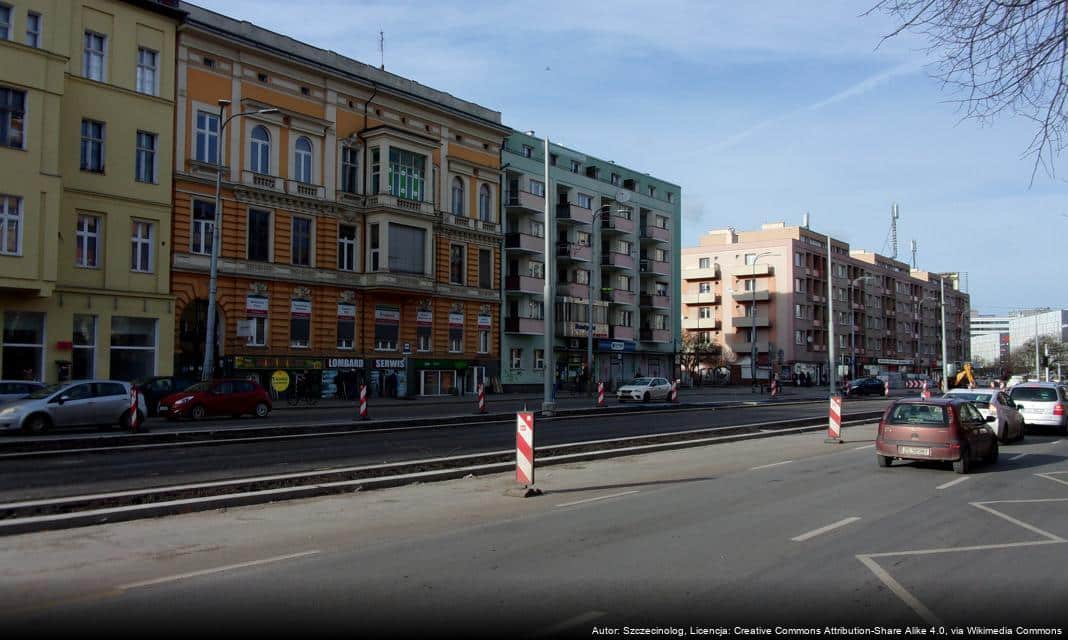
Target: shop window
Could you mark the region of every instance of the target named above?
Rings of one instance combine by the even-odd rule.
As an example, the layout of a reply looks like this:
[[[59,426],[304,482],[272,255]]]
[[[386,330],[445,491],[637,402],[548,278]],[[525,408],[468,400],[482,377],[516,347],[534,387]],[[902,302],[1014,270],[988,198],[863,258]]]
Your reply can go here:
[[[144,318],[113,316],[111,322],[110,359],[110,379],[129,381],[152,376],[155,372],[157,340],[156,335],[156,318]]]
[[[5,311],[4,316],[2,356],[3,354],[3,378],[9,380],[43,380],[43,355],[45,314],[41,313],[16,311]]]
[[[95,377],[96,316],[75,314],[73,320],[72,379],[90,379]]]
[[[310,344],[311,302],[307,300],[296,299],[291,301],[290,344],[291,347],[300,348],[307,348]]]

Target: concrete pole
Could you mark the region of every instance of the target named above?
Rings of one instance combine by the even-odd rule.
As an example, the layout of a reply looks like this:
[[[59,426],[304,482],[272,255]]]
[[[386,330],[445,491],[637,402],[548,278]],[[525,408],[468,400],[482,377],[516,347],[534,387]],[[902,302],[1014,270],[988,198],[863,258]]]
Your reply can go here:
[[[828,283],[827,289],[828,305],[828,346],[829,368],[828,378],[829,384],[829,396],[834,396],[836,388],[835,351],[835,320],[833,308],[834,293],[833,288],[832,245],[831,237],[827,235],[827,263],[826,267]]]
[[[215,354],[216,312],[217,285],[218,275],[218,257],[220,248],[221,204],[222,154],[225,143],[224,132],[228,120],[224,121],[223,115],[225,107],[230,104],[230,100],[219,100],[219,138],[216,159],[215,207],[210,260],[209,293],[207,316],[207,330],[205,340],[205,349],[201,379],[206,382],[212,380]]]
[[[851,351],[850,368],[850,375],[851,379],[856,380],[855,354],[856,352],[855,343],[855,334],[856,328],[853,295],[854,283],[851,281],[849,289],[850,329],[850,347]]]
[[[946,329],[945,304],[945,277],[940,275],[941,309],[941,313],[942,329],[941,333],[942,345],[942,389],[943,393],[948,392],[948,365],[947,352]]]
[[[1040,376],[1040,355],[1039,351],[1040,349],[1039,342],[1040,344],[1038,325],[1038,318],[1039,314],[1035,313],[1034,316],[1035,321],[1034,323],[1035,329],[1034,333],[1035,351],[1035,371],[1036,381]]]
[[[752,279],[750,320],[751,324],[751,378],[755,384],[757,380],[757,357],[756,334],[756,266],[759,256],[755,256],[753,263],[753,274]]]
[[[555,223],[553,213],[555,202],[550,199],[554,194],[550,180],[550,142],[547,135],[544,139],[544,180],[545,184],[544,205],[544,249],[545,255],[544,270],[543,305],[544,349],[543,414],[550,416],[554,413],[556,404],[553,397],[553,389],[555,377],[554,338],[554,317],[555,313],[554,300],[555,260]]]

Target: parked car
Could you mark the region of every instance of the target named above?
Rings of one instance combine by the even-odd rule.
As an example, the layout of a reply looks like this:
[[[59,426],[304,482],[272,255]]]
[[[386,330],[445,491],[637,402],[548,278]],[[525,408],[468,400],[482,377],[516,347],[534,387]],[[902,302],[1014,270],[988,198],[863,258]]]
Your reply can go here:
[[[131,385],[125,382],[109,380],[86,380],[61,383],[36,390],[23,399],[14,401],[0,410],[0,430],[22,430],[33,433],[42,433],[56,427],[117,425],[130,428]],[[143,421],[146,407],[141,399],[138,403],[139,424]]]
[[[234,417],[239,417],[244,414],[251,414],[261,418],[267,417],[272,409],[272,404],[269,394],[260,384],[244,379],[234,379],[197,383],[179,392],[165,397],[158,405],[158,414],[172,420],[184,418],[200,420],[213,415],[228,415]]]
[[[0,406],[8,402],[24,398],[34,391],[45,387],[46,385],[42,383],[34,381],[14,381],[0,380]]]
[[[973,403],[985,419],[989,416],[994,416],[994,430],[1000,442],[1007,442],[1021,440],[1024,436],[1024,420],[1012,399],[1003,391],[992,389],[953,389],[942,397],[968,401]]]
[[[174,393],[182,391],[194,384],[196,380],[173,376],[158,376],[139,380],[134,383],[145,399],[150,415],[157,415],[159,402],[164,398]]]
[[[876,377],[866,377],[857,379],[850,382],[847,386],[845,393],[846,397],[853,397],[867,395],[876,395],[880,396],[884,395],[885,391],[884,381]]]
[[[641,377],[617,389],[617,398],[620,403],[630,399],[645,402],[657,399],[666,400],[670,393],[671,385],[666,378]]]
[[[1025,382],[1015,386],[1009,391],[1009,396],[1016,405],[1027,425],[1046,426],[1053,426],[1060,435],[1068,435],[1068,412],[1065,407],[1068,403],[1068,392],[1064,386],[1055,383],[1039,382]]]
[[[880,467],[890,467],[894,459],[940,461],[952,462],[954,471],[961,474],[970,473],[973,463],[983,460],[994,464],[998,458],[998,440],[990,424],[995,418],[991,416],[984,418],[972,403],[954,398],[938,398],[927,400],[899,400],[888,408],[879,424],[876,442],[876,458]]]

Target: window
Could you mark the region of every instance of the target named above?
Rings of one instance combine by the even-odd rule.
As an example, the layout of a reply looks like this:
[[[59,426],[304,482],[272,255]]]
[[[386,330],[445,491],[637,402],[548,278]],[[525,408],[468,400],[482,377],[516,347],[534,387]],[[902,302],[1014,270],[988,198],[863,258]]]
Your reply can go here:
[[[394,272],[421,274],[425,274],[425,262],[426,230],[421,228],[391,223],[389,227],[389,271]]]
[[[417,350],[421,352],[427,352],[431,351],[432,330],[432,311],[424,309],[417,312]]]
[[[510,361],[509,359],[511,369],[520,369],[522,365],[522,348],[511,348],[510,351]]]
[[[651,197],[655,197],[656,193],[656,187],[652,185],[647,186],[648,194]]]
[[[479,220],[486,222],[493,222],[494,218],[491,209],[491,193],[490,188],[487,184],[482,184],[479,189],[479,197],[478,201],[479,205]]]
[[[24,149],[25,115],[26,93],[18,90],[0,87],[0,146],[4,146],[17,149]]]
[[[708,269],[710,266],[710,259],[708,258],[700,258],[699,261],[699,268],[702,269]]]
[[[10,6],[0,4],[0,40],[6,40],[10,39],[11,21],[11,12],[12,10]]]
[[[627,310],[617,310],[615,313],[615,319],[614,323],[616,326],[631,327],[632,326],[632,312]]]
[[[106,36],[89,31],[85,31],[84,36],[83,67],[83,76],[89,79],[104,82],[105,76]]]
[[[255,209],[249,209],[248,213],[247,244],[248,259],[253,261],[266,262],[270,261],[271,215],[270,211]]]
[[[592,197],[586,194],[579,193],[577,196],[579,206],[586,209],[592,209]]]
[[[492,269],[493,265],[493,251],[489,249],[479,249],[479,261],[478,268],[479,288],[486,289],[493,289]]]
[[[311,219],[293,216],[291,223],[291,261],[293,265],[307,266],[311,265],[312,223]]]
[[[350,350],[354,348],[355,336],[355,316],[343,316],[339,315],[337,322],[337,349]]]
[[[42,30],[42,18],[41,14],[31,11],[27,12],[26,39],[26,45],[37,48],[40,47],[40,38]]]
[[[610,177],[610,183],[614,186],[619,186],[620,184],[620,175],[618,174],[612,173]]]
[[[43,366],[45,313],[14,311],[5,311],[3,317],[2,378],[10,380],[43,380]]]
[[[464,187],[463,180],[459,177],[455,177],[452,182],[451,193],[451,211],[453,215],[460,216],[464,216]]]
[[[380,152],[378,147],[374,147],[371,151],[371,194],[378,194],[380,191]]]
[[[138,131],[136,135],[136,145],[135,178],[138,182],[149,183],[156,183],[156,152],[158,135],[151,133]]]
[[[76,255],[75,262],[77,266],[87,268],[98,268],[98,249],[100,221],[100,217],[93,215],[79,214],[77,218],[76,237]]]
[[[462,245],[451,245],[450,252],[450,283],[462,285],[465,284],[465,247]]]
[[[312,161],[312,145],[309,139],[305,137],[301,137],[296,141],[295,148],[295,179],[306,184],[311,184],[313,180]]]
[[[138,56],[136,82],[136,88],[137,92],[155,96],[158,95],[158,52],[142,47],[138,49]]]
[[[398,307],[376,306],[375,311],[375,350],[382,351],[397,351],[400,317],[400,312]]]
[[[297,348],[307,348],[310,343],[311,301],[303,299],[292,299],[291,304],[290,335],[290,346]]]
[[[794,267],[799,267],[803,266],[803,261],[802,254],[798,252],[795,252],[794,263]]]
[[[154,375],[156,360],[156,327],[157,321],[153,318],[145,318],[113,316],[111,322],[110,378],[120,380],[134,380]]]
[[[342,148],[342,164],[341,187],[343,192],[355,195],[358,191],[358,169],[359,149],[347,146]]]
[[[389,173],[390,193],[397,197],[418,201],[423,201],[426,161],[425,156],[401,149],[390,148],[389,159]]]
[[[755,291],[755,279],[745,279],[741,281],[743,286],[743,290],[748,292],[749,291]]]
[[[544,349],[534,349],[534,370],[543,370],[545,366]]]
[[[76,314],[73,316],[72,357],[72,379],[92,379],[95,375],[96,316]]]
[[[751,265],[755,264],[757,258],[755,253],[749,253],[745,255],[745,265]]]
[[[795,345],[805,345],[805,339],[804,332],[800,330],[795,330]]]
[[[251,136],[251,147],[250,152],[251,172],[268,175],[270,172],[270,139],[269,134],[266,128],[262,126],[257,126],[252,129]]]
[[[215,223],[215,206],[213,202],[201,200],[193,200],[193,215],[191,245],[191,253],[210,255],[212,251],[212,247]]]
[[[631,277],[626,275],[616,275],[615,288],[625,291],[631,291]]]
[[[204,111],[198,111],[196,115],[196,136],[194,156],[197,161],[214,164],[218,162],[219,117]]]
[[[708,319],[712,317],[712,311],[711,307],[700,307],[699,312],[699,319]]]
[[[668,204],[669,203],[674,203],[674,193],[672,192],[667,192],[666,194]]]
[[[136,272],[152,273],[153,269],[152,258],[152,223],[143,221],[134,221],[132,225],[131,246],[131,269]]]
[[[370,268],[373,273],[379,271],[380,265],[379,261],[380,251],[379,229],[380,225],[376,223],[369,226],[369,240],[370,262]]]
[[[804,317],[804,313],[803,306],[801,305],[795,305],[795,318],[801,319]]]
[[[480,329],[478,332],[478,354],[485,354],[489,353],[489,342],[490,330]]]
[[[569,170],[573,173],[579,173],[580,169],[580,162],[573,160],[570,163]]]
[[[22,209],[22,198],[14,196],[0,194],[0,255],[21,255]]]
[[[544,279],[544,263],[537,261],[530,261],[528,264],[528,276],[537,279]]]
[[[530,192],[534,195],[542,197],[546,196],[545,195],[545,184],[542,182],[537,180],[531,179],[529,183],[530,187]]]
[[[801,293],[805,293],[805,281],[799,278],[795,278],[795,291]]]
[[[80,167],[82,171],[104,172],[104,147],[105,123],[83,119],[81,125],[81,148]]]
[[[449,345],[448,349],[450,353],[463,353],[464,329],[464,317],[463,313],[449,313],[449,331],[448,331]]]
[[[522,156],[526,158],[532,158],[533,150],[532,146],[526,145],[522,145]]]
[[[550,154],[550,165],[552,166],[556,166],[557,164],[558,158],[557,154]]]
[[[356,240],[356,227],[349,225],[340,225],[338,233],[338,269],[346,271],[355,271]]]
[[[248,318],[252,323],[252,333],[247,340],[247,346],[265,346],[267,343],[267,317],[262,316]]]
[[[626,255],[631,254],[631,246],[630,242],[623,240],[613,240],[610,246],[610,250],[615,253]]]

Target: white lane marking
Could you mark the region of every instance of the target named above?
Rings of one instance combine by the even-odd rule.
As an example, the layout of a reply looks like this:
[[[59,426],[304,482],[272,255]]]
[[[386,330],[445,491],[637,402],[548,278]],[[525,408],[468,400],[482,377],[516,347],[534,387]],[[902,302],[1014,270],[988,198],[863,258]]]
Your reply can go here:
[[[853,450],[862,450],[874,448],[877,445],[873,444],[870,444],[872,445],[867,445],[858,447],[854,447]]]
[[[1021,453],[1017,455],[1010,458],[1010,461],[1014,461],[1029,455],[1028,453]]]
[[[1058,536],[1021,521],[1008,515],[987,506],[985,505],[990,504],[1030,502],[1031,501],[988,501],[970,503],[971,505],[1000,517],[1008,521],[1056,542],[1068,542],[1068,541]],[[1068,501],[1068,499],[1037,499],[1033,502],[1039,502]]]
[[[971,478],[966,476],[952,481],[950,481],[936,487],[939,490],[948,488],[968,480]]]
[[[1058,471],[1059,472],[1038,473],[1034,474],[1038,477],[1041,477],[1062,484],[1068,485],[1068,481],[1062,480],[1058,478],[1052,477],[1055,475],[1064,474],[1068,474],[1068,472]]]
[[[882,557],[932,555],[948,553],[1007,549],[1055,544],[1063,544],[1064,541],[1056,540],[1042,540],[1038,541],[981,545],[977,545],[960,547],[938,548],[867,554],[865,557],[875,558]]]
[[[541,630],[534,634],[535,637],[556,635],[562,631],[593,621],[607,615],[605,612],[597,611],[590,611],[564,620],[556,624]]]
[[[779,466],[791,463],[794,461],[792,460],[783,461],[764,465],[763,465],[750,468],[750,470],[757,470]]]
[[[637,490],[623,492],[614,494],[595,497],[561,504],[555,505],[555,508],[571,506],[586,503],[612,498],[617,497],[639,493]]]
[[[861,519],[860,517],[849,517],[826,526],[805,533],[790,539],[795,542],[801,542],[838,528],[848,525]]]
[[[172,582],[239,569],[284,561],[319,554],[319,550],[308,551],[241,563],[218,567],[176,575],[163,577],[119,586],[117,589],[123,591],[152,586],[165,583]]]
[[[933,626],[943,626],[939,618],[917,599],[869,556],[863,555],[855,556],[866,566],[893,592],[908,606],[929,624]]]

